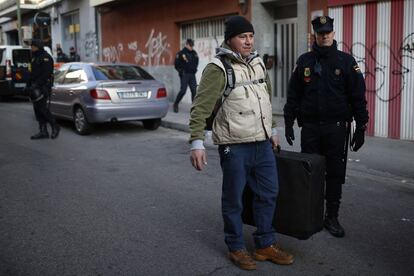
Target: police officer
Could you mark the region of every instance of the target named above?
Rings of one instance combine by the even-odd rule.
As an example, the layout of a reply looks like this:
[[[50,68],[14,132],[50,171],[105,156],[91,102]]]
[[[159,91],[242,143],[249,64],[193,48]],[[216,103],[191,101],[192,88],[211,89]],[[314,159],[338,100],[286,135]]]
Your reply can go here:
[[[192,100],[194,99],[196,92],[197,85],[196,80],[195,73],[196,75],[199,59],[197,53],[193,48],[194,46],[194,41],[191,39],[187,39],[185,45],[183,49],[177,53],[175,60],[175,69],[179,72],[180,80],[180,91],[175,100],[174,105],[174,112],[178,113],[178,107],[179,103],[184,96],[186,92],[187,86],[189,86],[191,91],[192,96]]]
[[[37,39],[32,39],[31,46],[32,54],[30,79],[28,85],[30,92],[30,98],[33,104],[35,116],[39,124],[40,132],[30,137],[33,139],[40,139],[49,138],[49,134],[47,128],[47,122],[51,125],[52,130],[51,137],[53,139],[57,138],[59,134],[60,128],[50,112],[48,105],[48,100],[50,96],[51,89],[53,82],[53,58],[44,50],[42,41]]]
[[[348,129],[353,118],[356,122],[356,128],[354,136],[351,142],[351,146],[355,152],[363,145],[368,113],[366,106],[364,78],[355,60],[352,56],[337,49],[337,43],[334,39],[333,24],[333,19],[327,16],[319,16],[312,21],[312,25],[315,32],[315,41],[312,47],[312,51],[304,54],[299,57],[289,83],[287,102],[284,108],[285,128],[285,136],[288,143],[292,146],[294,138],[293,124],[296,118],[301,129],[301,148],[304,153],[317,153],[325,156],[326,160],[326,210],[324,226],[334,237],[342,237],[346,234],[338,219],[338,214],[342,190],[342,185],[345,181]]]

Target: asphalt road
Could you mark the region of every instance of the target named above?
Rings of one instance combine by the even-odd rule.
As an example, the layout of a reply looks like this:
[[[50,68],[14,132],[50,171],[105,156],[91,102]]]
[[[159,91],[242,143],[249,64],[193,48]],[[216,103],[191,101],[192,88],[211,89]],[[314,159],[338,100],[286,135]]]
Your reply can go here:
[[[29,137],[38,130],[30,104],[24,101],[0,102],[0,275],[276,275],[412,275],[414,268],[414,183],[410,169],[387,171],[383,161],[366,159],[363,164],[353,157],[349,165],[347,182],[344,186],[344,198],[340,218],[346,230],[346,238],[336,239],[323,230],[305,242],[278,234],[281,245],[296,256],[295,264],[288,266],[280,266],[265,262],[258,264],[258,270],[253,272],[241,271],[226,259],[227,250],[223,240],[220,208],[221,176],[217,153],[214,147],[208,147],[208,166],[204,172],[197,172],[189,165],[187,133],[163,128],[148,132],[138,122],[99,126],[91,136],[80,136],[75,134],[70,123],[62,122],[62,132],[57,140],[30,141]],[[246,225],[245,234],[248,249],[253,250],[252,233],[255,229]]]

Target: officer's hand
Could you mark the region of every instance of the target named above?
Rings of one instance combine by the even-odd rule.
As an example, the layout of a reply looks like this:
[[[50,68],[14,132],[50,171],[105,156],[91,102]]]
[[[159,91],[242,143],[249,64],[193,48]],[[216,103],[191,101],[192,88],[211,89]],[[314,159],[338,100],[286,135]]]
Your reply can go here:
[[[285,136],[286,140],[290,146],[292,146],[295,139],[294,133],[293,126],[285,126]]]
[[[195,169],[200,171],[203,170],[204,166],[207,165],[207,161],[206,154],[204,149],[193,149],[195,150],[191,150],[190,157],[191,164],[192,164]]]
[[[357,127],[353,136],[351,143],[351,147],[354,152],[356,152],[361,148],[364,143],[364,138],[365,128],[361,127]]]

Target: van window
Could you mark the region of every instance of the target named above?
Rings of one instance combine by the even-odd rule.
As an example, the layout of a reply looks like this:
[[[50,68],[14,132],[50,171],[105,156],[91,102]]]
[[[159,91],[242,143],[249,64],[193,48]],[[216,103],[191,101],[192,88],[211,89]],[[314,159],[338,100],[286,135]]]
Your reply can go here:
[[[31,51],[28,49],[14,49],[16,50],[12,50],[12,54],[13,64],[19,67],[23,67],[22,66],[26,67],[31,61]]]

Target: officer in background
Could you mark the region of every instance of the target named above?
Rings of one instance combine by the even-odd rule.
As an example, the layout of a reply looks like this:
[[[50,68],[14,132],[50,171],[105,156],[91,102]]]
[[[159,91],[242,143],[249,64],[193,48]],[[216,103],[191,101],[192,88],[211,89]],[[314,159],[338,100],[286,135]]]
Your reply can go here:
[[[70,61],[68,62],[78,62],[80,61],[80,57],[77,53],[76,49],[72,46],[70,48],[69,56],[68,60]]]
[[[356,128],[354,136],[351,142],[354,151],[358,150],[364,143],[364,134],[368,120],[368,112],[366,108],[365,85],[363,76],[355,60],[352,56],[337,49],[337,43],[334,39],[333,24],[333,19],[327,16],[322,16],[314,19],[312,23],[315,34],[315,40],[312,51],[304,54],[299,57],[289,83],[287,102],[284,108],[285,128],[285,136],[288,143],[292,146],[294,138],[293,124],[296,118],[301,129],[301,152],[322,154],[326,159],[326,210],[324,226],[334,237],[342,237],[346,234],[338,219],[338,214],[342,190],[342,185],[345,181],[345,176],[347,157],[347,142],[351,119],[356,120]]]
[[[51,137],[53,139],[57,138],[59,134],[60,128],[50,112],[48,105],[48,101],[53,83],[53,58],[44,50],[42,41],[34,38],[31,43],[32,56],[31,65],[31,72],[29,82],[27,86],[30,92],[30,98],[33,104],[35,116],[39,124],[40,132],[30,137],[33,139],[40,139],[49,138],[49,134],[47,128],[47,122],[51,125],[52,130]]]
[[[57,57],[56,61],[59,63],[66,62],[68,62],[68,57],[63,51],[59,43],[56,47]]]
[[[179,72],[180,80],[180,91],[176,98],[173,108],[176,113],[178,112],[178,106],[185,94],[188,86],[190,87],[192,99],[192,102],[195,96],[197,86],[195,74],[196,74],[199,60],[197,53],[193,48],[194,46],[194,41],[191,39],[187,39],[185,45],[183,49],[177,53],[175,60],[175,69]]]

